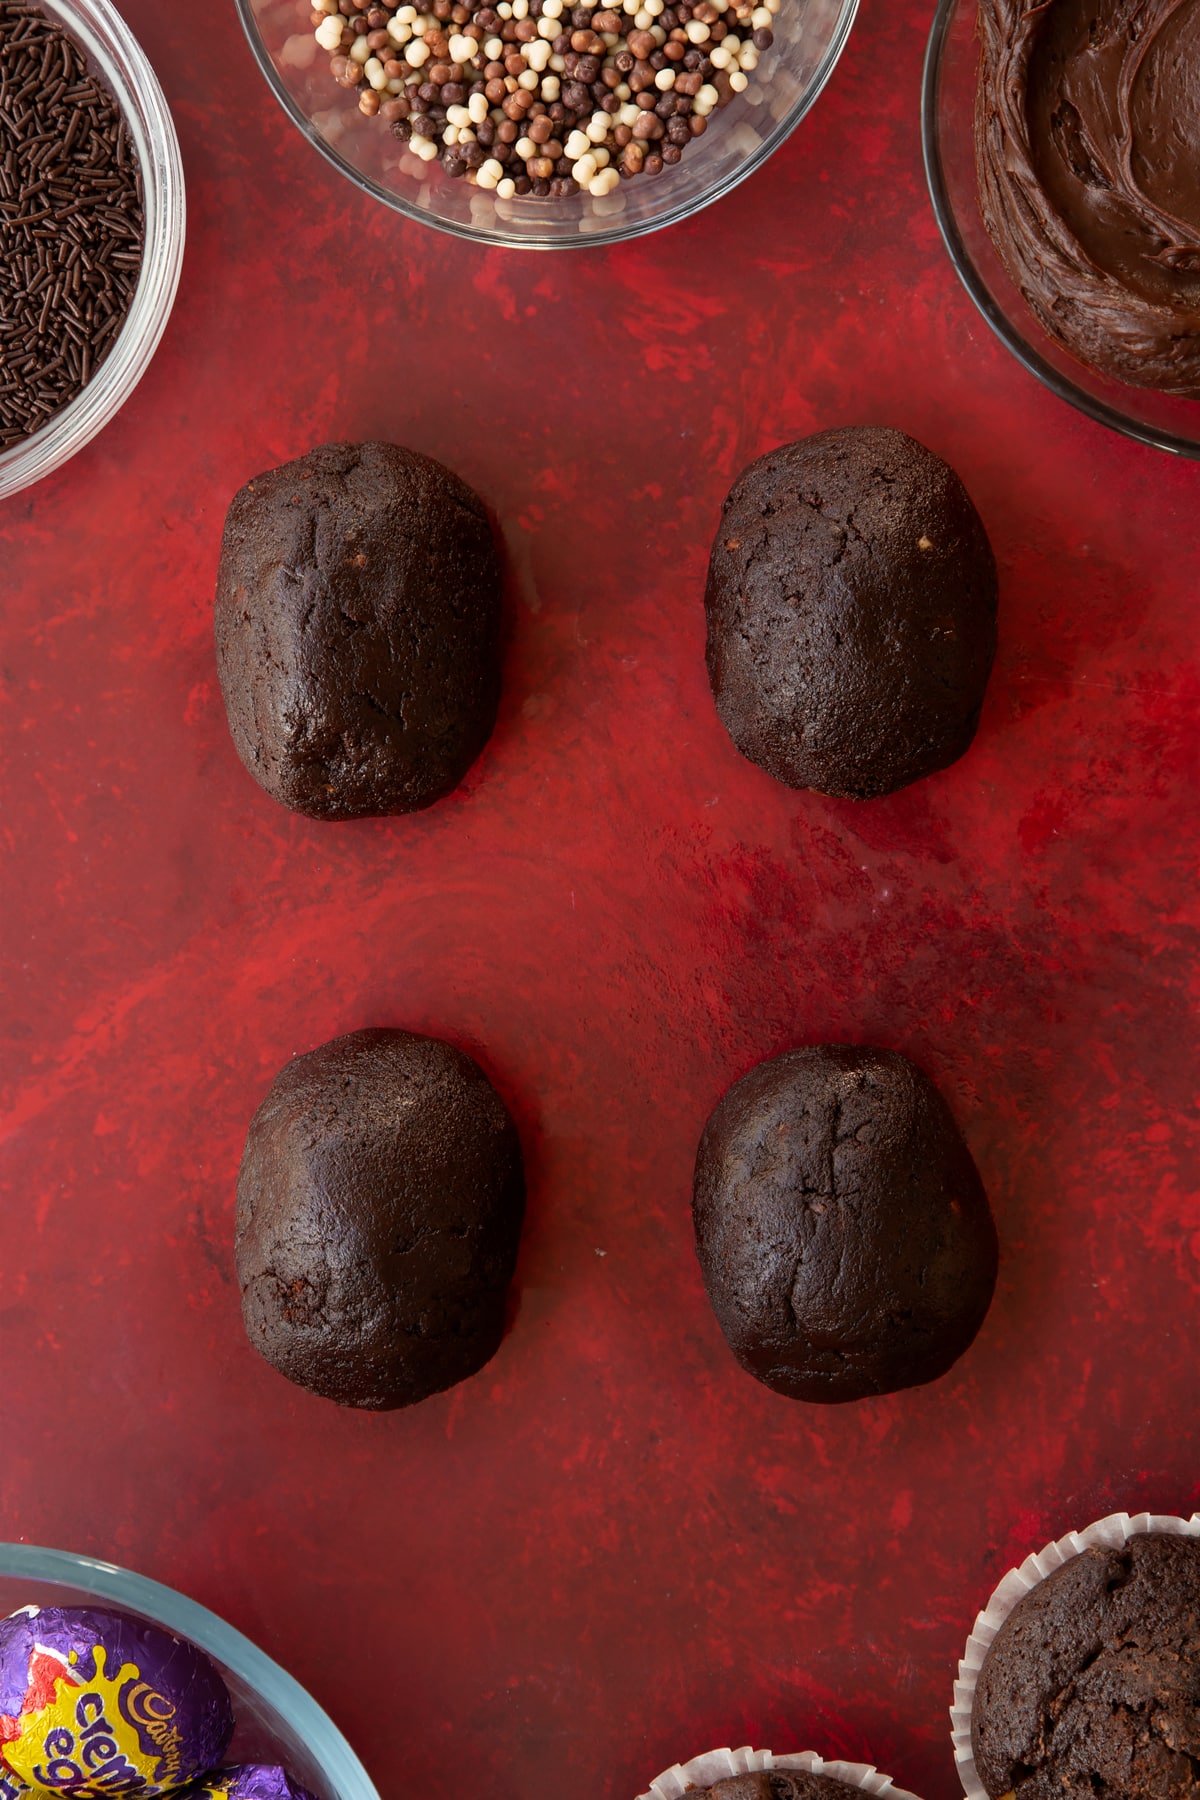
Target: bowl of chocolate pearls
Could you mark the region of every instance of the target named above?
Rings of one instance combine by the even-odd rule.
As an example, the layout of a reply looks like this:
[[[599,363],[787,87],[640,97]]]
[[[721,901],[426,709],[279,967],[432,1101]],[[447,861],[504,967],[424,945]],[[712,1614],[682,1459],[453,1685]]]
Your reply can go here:
[[[621,241],[681,220],[731,190],[784,141],[816,100],[837,62],[854,21],[856,0],[527,0],[236,0],[252,49],[279,101],[308,139],[357,185],[403,214],[465,238],[513,248],[563,249]]]
[[[169,110],[151,66],[109,0],[0,0],[0,498],[15,493],[64,464],[110,421],[138,384],[163,334],[177,291],[184,248],[185,204],[181,157]]]

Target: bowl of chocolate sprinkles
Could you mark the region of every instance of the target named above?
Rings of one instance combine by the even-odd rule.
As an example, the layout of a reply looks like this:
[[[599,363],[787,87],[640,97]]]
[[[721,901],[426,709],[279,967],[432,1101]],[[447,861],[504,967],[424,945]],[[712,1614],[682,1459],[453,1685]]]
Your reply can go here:
[[[166,101],[146,57],[108,0],[0,0],[0,498],[25,488],[63,464],[109,422],[136,386],[162,337],[177,291],[185,236],[184,183],[178,143]]]
[[[859,0],[236,0],[253,53],[282,106],[311,143],[361,189],[408,217],[489,246],[565,249],[619,242],[682,220],[732,190],[784,142],[818,99],[848,40]]]

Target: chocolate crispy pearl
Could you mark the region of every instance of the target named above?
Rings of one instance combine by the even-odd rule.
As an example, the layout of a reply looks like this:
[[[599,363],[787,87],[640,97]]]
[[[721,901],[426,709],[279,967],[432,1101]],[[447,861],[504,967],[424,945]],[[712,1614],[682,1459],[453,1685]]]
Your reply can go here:
[[[500,689],[500,572],[483,502],[456,475],[431,459],[387,443],[325,445],[252,481],[235,496],[225,524],[214,625],[219,673],[234,743],[245,766],[267,792],[297,812],[325,821],[406,812],[432,805],[458,784],[484,745],[494,724]]]
[[[332,1041],[290,1063],[280,1072],[250,1126],[239,1177],[236,1252],[245,1326],[253,1346],[291,1381],[344,1405],[381,1410],[411,1405],[472,1375],[492,1357],[502,1340],[508,1287],[516,1261],[524,1204],[522,1161],[516,1130],[499,1097],[475,1062],[444,1042],[393,1030],[366,1030]]]
[[[971,1718],[975,1764],[988,1794],[1026,1800],[1196,1800],[1200,1793],[1200,1540],[1156,1533],[1133,1538],[1123,1549],[1092,1549],[1066,1563],[1019,1602],[996,1635],[980,1674]]]
[[[797,1771],[776,1770],[730,1777],[704,1789],[688,1789],[689,1793],[706,1794],[713,1800],[861,1800],[861,1790],[827,1776]]]
[[[820,1402],[849,1401],[929,1382],[943,1374],[972,1343],[990,1304],[997,1272],[997,1237],[979,1175],[948,1108],[931,1082],[902,1055],[874,1049],[824,1046],[796,1050],[760,1065],[728,1091],[706,1124],[695,1173],[694,1216],[697,1249],[710,1302],[736,1358],[754,1377],[791,1398]]]
[[[745,469],[728,496],[711,554],[706,596],[708,671],[719,715],[741,753],[787,785],[854,799],[885,795],[951,763],[964,753],[974,737],[995,652],[997,593],[995,561],[982,523],[958,476],[934,454],[898,430],[853,428],[823,432],[773,451]]]

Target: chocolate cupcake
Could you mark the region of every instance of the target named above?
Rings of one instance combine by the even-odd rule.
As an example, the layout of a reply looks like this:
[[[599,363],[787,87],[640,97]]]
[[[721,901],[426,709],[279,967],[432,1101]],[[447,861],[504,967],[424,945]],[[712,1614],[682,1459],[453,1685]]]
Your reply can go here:
[[[655,1779],[639,1800],[682,1800],[683,1796],[706,1795],[712,1800],[860,1800],[864,1794],[883,1800],[916,1800],[870,1765],[824,1761],[815,1751],[776,1756],[768,1750],[726,1749],[710,1752],[683,1764],[677,1764]]]
[[[860,1790],[832,1777],[778,1768],[772,1770],[736,1775],[722,1779],[708,1786],[693,1786],[684,1791],[689,1794],[706,1794],[713,1800],[859,1800]]]
[[[1200,1514],[1190,1520],[1117,1515],[1044,1549],[1006,1577],[977,1622],[961,1666],[953,1711],[956,1756],[968,1800],[1194,1800],[1200,1793]]]

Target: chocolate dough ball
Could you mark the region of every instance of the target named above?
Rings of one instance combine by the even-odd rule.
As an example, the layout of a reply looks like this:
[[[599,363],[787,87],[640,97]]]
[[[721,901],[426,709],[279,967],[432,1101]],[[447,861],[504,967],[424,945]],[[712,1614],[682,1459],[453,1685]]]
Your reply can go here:
[[[406,812],[427,807],[454,789],[482,749],[494,725],[500,690],[500,574],[495,545],[482,501],[456,475],[428,457],[385,443],[325,445],[248,483],[234,498],[226,520],[219,574],[215,626],[218,668],[233,740],[244,765],[266,791],[293,810],[324,821]]]
[[[688,1789],[689,1793],[709,1796],[709,1800],[862,1800],[862,1791],[826,1775],[777,1769],[772,1771],[747,1774],[726,1778],[705,1789]]]
[[[706,595],[708,671],[719,714],[741,754],[789,786],[852,799],[886,795],[953,762],[967,750],[975,734],[996,647],[997,580],[995,562],[982,522],[959,478],[943,461],[902,432],[878,427],[827,431],[779,448],[749,466],[729,493],[711,554]]]
[[[976,1166],[943,1099],[930,1081],[902,1055],[873,1049],[823,1045],[794,1051],[760,1065],[725,1094],[705,1128],[698,1154],[693,1195],[696,1243],[708,1296],[735,1357],[756,1378],[789,1397],[818,1402],[848,1401],[929,1382],[944,1374],[974,1339],[991,1303],[999,1257],[994,1226]]]
[[[1193,1800],[1200,1791],[1200,1539],[1150,1533],[1134,1537],[1122,1548],[1096,1548],[1070,1560],[1022,1598],[1001,1627],[981,1669],[972,1715],[972,1744],[978,1773],[989,1796],[1022,1800]]]
[[[518,1133],[502,1101],[474,1061],[444,1042],[395,1030],[367,1030],[334,1040],[291,1062],[280,1072],[250,1125],[238,1183],[236,1257],[246,1329],[254,1348],[293,1382],[344,1405],[382,1410],[410,1405],[463,1380],[481,1368],[499,1348],[522,1224],[524,1184]]]

